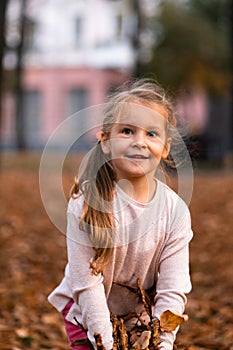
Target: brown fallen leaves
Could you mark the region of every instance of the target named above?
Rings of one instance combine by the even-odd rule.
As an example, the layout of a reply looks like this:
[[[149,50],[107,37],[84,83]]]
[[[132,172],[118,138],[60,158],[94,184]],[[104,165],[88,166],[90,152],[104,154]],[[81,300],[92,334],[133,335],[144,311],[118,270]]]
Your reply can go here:
[[[11,152],[2,159],[0,179],[0,197],[2,205],[0,205],[0,269],[1,273],[0,284],[1,303],[0,318],[0,350],[70,350],[61,316],[47,301],[47,296],[61,280],[66,262],[66,238],[53,225],[49,219],[42,205],[39,192],[38,181],[39,161],[31,154],[15,154]],[[191,208],[194,235],[190,249],[190,259],[193,290],[189,295],[186,309],[190,317],[189,322],[183,324],[176,338],[175,350],[233,350],[232,340],[233,336],[233,300],[232,296],[233,284],[232,254],[233,238],[232,232],[233,222],[233,172],[220,170],[212,172],[207,170],[200,172],[195,169],[194,190],[191,203]],[[65,193],[67,194],[73,181],[74,174],[73,170],[77,165],[77,155],[75,155],[74,166],[69,166],[68,170],[64,169],[64,177]]]
[[[160,332],[169,332],[175,330],[177,326],[188,320],[188,315],[177,315],[168,310],[162,313],[160,320],[152,317],[152,302],[149,296],[142,286],[139,279],[137,281],[137,287],[129,286],[126,284],[123,285],[137,294],[140,302],[142,302],[145,310],[149,318],[149,322],[145,321],[141,314],[133,312],[123,317],[117,317],[116,315],[112,315],[111,320],[113,327],[113,350],[155,350],[159,349],[159,346],[162,341],[160,337]],[[95,338],[98,350],[106,350],[102,342],[101,335],[96,333],[94,336]],[[134,325],[130,330],[127,330],[125,322],[132,318],[136,320]],[[92,349],[92,347],[87,339],[79,339],[72,345],[77,345],[88,344]]]

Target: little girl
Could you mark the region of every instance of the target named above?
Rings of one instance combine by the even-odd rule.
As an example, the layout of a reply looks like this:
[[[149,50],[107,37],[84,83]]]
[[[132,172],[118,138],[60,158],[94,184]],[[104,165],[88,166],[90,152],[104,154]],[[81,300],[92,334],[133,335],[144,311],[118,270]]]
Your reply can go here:
[[[145,290],[154,290],[153,317],[158,319],[165,310],[182,315],[187,300],[185,294],[191,291],[189,271],[189,257],[188,246],[192,236],[189,210],[183,201],[166,184],[155,177],[155,171],[172,161],[169,154],[172,140],[172,130],[177,126],[171,103],[167,99],[163,90],[154,81],[140,80],[112,95],[106,106],[102,129],[97,135],[98,141],[81,165],[78,177],[72,189],[72,195],[68,205],[67,216],[67,241],[68,261],[62,283],[49,295],[49,301],[62,313],[71,347],[80,350],[89,349],[88,345],[75,346],[71,343],[80,338],[87,337],[95,349],[97,349],[94,334],[99,333],[106,350],[111,350],[113,346],[111,315],[125,315],[131,312],[141,313],[144,307],[135,294],[124,285],[136,286],[138,278]],[[162,333],[161,350],[172,350],[178,327],[175,331]]]

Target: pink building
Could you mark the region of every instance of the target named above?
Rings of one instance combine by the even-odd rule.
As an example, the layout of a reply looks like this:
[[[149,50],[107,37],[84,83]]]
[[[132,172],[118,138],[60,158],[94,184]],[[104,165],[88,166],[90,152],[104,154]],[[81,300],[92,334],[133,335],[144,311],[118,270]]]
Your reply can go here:
[[[129,78],[134,66],[135,53],[131,45],[131,36],[135,34],[134,14],[123,1],[91,0],[52,0],[46,1],[28,0],[27,16],[30,20],[30,34],[27,39],[27,50],[24,59],[23,90],[23,131],[27,148],[33,148],[42,147],[56,127],[67,117],[87,107],[104,103],[109,92]],[[12,147],[16,147],[16,122],[14,96],[6,94],[3,104],[4,111],[3,130],[3,145]],[[17,0],[12,0],[8,11],[9,21],[14,21],[19,10]],[[11,57],[5,57],[6,66],[10,65]]]

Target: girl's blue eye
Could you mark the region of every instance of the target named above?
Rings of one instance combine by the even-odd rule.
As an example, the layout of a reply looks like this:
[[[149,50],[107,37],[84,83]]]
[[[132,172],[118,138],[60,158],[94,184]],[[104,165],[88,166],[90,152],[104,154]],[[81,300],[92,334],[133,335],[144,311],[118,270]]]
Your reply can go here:
[[[147,135],[148,133],[148,136],[152,137],[156,137],[159,136],[158,132],[154,131],[148,131]]]
[[[124,128],[122,131],[123,134],[127,135],[131,135],[132,134],[132,130],[129,128]]]

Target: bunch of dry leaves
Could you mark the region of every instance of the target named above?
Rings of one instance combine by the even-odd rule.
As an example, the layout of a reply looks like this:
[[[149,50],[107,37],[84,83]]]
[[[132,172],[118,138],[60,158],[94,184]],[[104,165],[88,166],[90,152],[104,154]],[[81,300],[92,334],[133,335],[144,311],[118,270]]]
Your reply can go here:
[[[149,317],[149,322],[145,321],[141,314],[133,312],[123,317],[117,317],[116,315],[112,315],[111,319],[113,326],[113,338],[114,342],[113,346],[113,350],[159,350],[159,346],[162,341],[160,337],[160,332],[170,332],[176,329],[177,326],[188,320],[188,315],[177,315],[168,310],[164,311],[159,319],[157,318],[153,318],[152,311],[152,300],[147,292],[143,288],[139,279],[137,281],[137,287],[124,284],[124,286],[137,294],[139,301],[143,303],[145,311]],[[101,335],[96,333],[95,338],[98,350],[106,350],[102,342]],[[72,345],[79,345],[88,344],[91,349],[93,348],[88,339],[86,338],[82,338],[75,341]],[[135,322],[134,326],[127,330],[125,323],[126,320],[134,318]],[[78,325],[81,327],[77,320]]]

